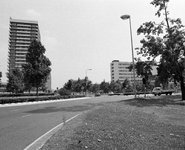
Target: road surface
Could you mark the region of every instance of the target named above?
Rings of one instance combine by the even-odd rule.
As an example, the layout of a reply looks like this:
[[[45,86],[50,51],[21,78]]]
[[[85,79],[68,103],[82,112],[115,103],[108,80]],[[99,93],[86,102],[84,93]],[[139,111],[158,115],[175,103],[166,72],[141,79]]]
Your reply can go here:
[[[53,101],[45,103],[30,103],[23,105],[0,105],[0,150],[23,150],[27,147],[37,139],[46,133],[53,128],[60,124],[65,120],[67,120],[81,113],[105,102],[118,101],[133,98],[133,96],[103,96],[99,97],[95,97],[69,101],[61,101],[53,102]]]

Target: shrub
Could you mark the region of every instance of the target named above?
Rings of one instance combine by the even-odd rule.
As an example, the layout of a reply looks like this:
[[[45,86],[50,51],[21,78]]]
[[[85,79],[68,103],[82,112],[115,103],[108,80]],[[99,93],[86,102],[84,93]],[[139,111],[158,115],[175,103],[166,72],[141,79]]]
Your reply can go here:
[[[68,90],[64,88],[62,88],[57,92],[62,96],[67,95],[71,95],[71,92]]]
[[[28,97],[23,97],[25,96],[17,98],[15,97],[9,97],[2,99],[0,99],[0,104],[16,103],[30,102],[41,101],[54,100],[58,99],[57,100],[61,99],[76,98],[80,98],[85,96],[83,95],[65,95],[61,96],[56,96],[40,97],[30,97],[32,96]]]

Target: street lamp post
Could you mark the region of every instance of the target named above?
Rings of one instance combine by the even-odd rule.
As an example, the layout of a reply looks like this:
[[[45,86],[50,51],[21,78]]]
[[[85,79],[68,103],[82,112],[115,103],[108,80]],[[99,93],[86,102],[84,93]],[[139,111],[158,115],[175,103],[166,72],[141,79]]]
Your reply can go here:
[[[129,19],[130,29],[131,45],[132,51],[132,57],[133,69],[134,83],[134,93],[136,99],[136,87],[135,74],[135,69],[134,56],[133,45],[132,32],[131,22],[131,18],[130,15],[123,15],[122,14],[121,19],[125,20]]]
[[[87,71],[93,70],[91,69],[87,69],[86,72],[85,82],[86,86],[85,93],[86,96],[87,90],[87,77],[88,79],[87,75]]]

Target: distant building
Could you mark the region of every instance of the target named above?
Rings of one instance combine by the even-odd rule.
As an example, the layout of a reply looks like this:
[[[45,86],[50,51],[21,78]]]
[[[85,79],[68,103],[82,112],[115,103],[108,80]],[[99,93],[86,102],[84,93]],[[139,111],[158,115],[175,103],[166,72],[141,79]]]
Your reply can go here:
[[[12,71],[12,70],[16,68],[21,69],[22,65],[26,63],[26,56],[28,49],[29,46],[34,39],[41,40],[41,38],[39,30],[38,22],[36,21],[21,20],[15,19],[10,18],[10,22],[9,37],[9,53],[8,58],[8,71],[11,75]],[[48,83],[46,84],[47,88],[47,90],[51,90],[51,77],[48,77]]]
[[[111,81],[115,81],[119,80],[120,82],[124,82],[125,79],[128,79],[132,84],[134,81],[133,71],[129,71],[129,68],[128,67],[133,63],[129,62],[121,62],[118,60],[113,60],[110,64],[110,65]],[[135,76],[135,80],[137,81],[141,81],[142,79],[143,78],[138,78],[136,74]]]

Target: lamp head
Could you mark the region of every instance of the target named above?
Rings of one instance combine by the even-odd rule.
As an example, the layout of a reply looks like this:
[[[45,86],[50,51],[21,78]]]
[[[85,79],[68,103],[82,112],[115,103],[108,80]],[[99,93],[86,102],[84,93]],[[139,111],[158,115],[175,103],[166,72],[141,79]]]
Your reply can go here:
[[[120,18],[124,20],[131,18],[130,17],[130,15],[122,15]]]

